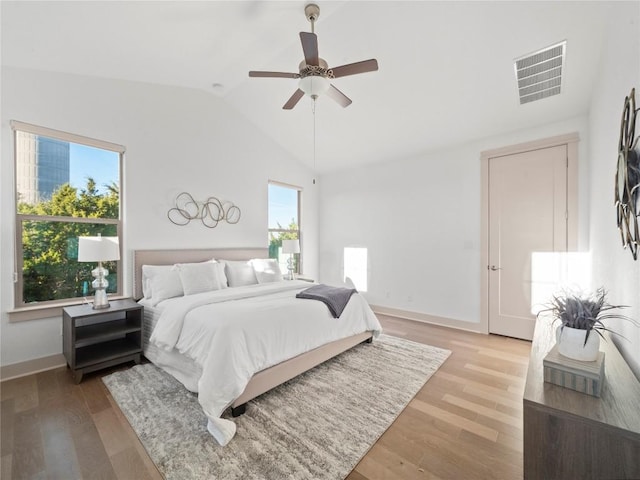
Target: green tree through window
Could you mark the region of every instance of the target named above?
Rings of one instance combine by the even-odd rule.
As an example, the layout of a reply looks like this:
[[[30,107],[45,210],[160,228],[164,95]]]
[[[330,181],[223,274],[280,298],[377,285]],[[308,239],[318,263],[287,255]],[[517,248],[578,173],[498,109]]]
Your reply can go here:
[[[39,202],[35,204],[18,203],[18,211],[21,215],[23,302],[29,303],[80,297],[88,295],[93,263],[77,263],[78,236],[118,236],[117,223],[106,224],[83,221],[77,219],[117,219],[119,215],[119,195],[118,186],[114,184],[107,187],[106,193],[98,194],[94,179],[88,178],[86,188],[79,191],[67,183],[57,189],[49,200]],[[108,293],[118,292],[117,271],[117,262],[105,262],[104,266],[110,271]],[[52,217],[67,217],[63,220],[51,220]]]

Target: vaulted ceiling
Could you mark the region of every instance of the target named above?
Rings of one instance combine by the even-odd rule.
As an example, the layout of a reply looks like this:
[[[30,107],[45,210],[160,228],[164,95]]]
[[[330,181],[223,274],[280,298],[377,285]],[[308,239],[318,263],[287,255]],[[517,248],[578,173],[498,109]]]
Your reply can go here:
[[[587,112],[610,19],[610,2],[574,1],[492,1],[407,1],[317,1],[321,11],[316,27],[320,55],[331,67],[376,57],[380,71],[335,79],[332,83],[354,101],[345,109],[326,97],[319,98],[315,107],[317,169],[323,172],[416,155],[477,139],[563,120]],[[303,56],[298,32],[311,30],[304,13],[305,1],[165,1],[155,2],[77,1],[2,2],[2,65],[200,89],[227,102],[303,162],[313,165],[313,101],[304,97],[293,111],[281,108],[297,87],[297,79],[248,78],[248,70],[295,72]],[[520,106],[513,60],[564,40],[567,44],[562,94]]]

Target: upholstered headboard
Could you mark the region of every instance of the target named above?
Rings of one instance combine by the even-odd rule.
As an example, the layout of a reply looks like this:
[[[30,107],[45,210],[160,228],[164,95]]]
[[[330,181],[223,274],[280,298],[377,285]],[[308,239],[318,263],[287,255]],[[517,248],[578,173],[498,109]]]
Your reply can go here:
[[[181,250],[177,249],[169,250],[134,250],[133,294],[135,299],[139,299],[143,297],[142,288],[142,265],[172,265],[176,263],[189,263],[206,261],[213,258],[217,259],[236,260],[249,260],[255,258],[268,258],[268,248],[221,248],[217,249],[201,249]]]

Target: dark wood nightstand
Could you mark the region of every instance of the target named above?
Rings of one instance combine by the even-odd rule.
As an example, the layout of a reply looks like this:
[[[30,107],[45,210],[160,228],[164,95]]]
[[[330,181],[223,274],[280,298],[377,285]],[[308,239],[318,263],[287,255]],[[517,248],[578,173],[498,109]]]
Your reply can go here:
[[[130,299],[110,301],[110,308],[94,310],[91,304],[63,307],[63,352],[74,377],[75,383],[80,383],[84,374],[132,360],[139,364],[142,351],[141,345],[142,333],[143,306]]]

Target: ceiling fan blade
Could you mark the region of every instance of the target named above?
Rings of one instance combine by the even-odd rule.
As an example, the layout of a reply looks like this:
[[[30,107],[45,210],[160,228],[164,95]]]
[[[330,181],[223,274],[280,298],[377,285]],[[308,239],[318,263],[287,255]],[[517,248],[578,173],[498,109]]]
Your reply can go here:
[[[318,45],[317,38],[316,34],[307,32],[300,32],[300,36],[306,64],[308,65],[319,66]]]
[[[299,101],[304,95],[303,91],[299,89],[296,90],[296,91],[285,104],[282,108],[288,110],[293,109],[293,108]]]
[[[326,91],[326,95],[333,99],[343,107],[349,106],[353,101],[350,99],[339,90],[335,87],[332,84],[329,89]]]
[[[345,76],[374,71],[378,70],[378,64],[376,59],[367,60],[331,68],[334,78],[344,77]]]
[[[295,79],[300,77],[299,73],[278,72],[256,71],[249,71],[249,77],[259,77],[282,78],[293,78]]]

